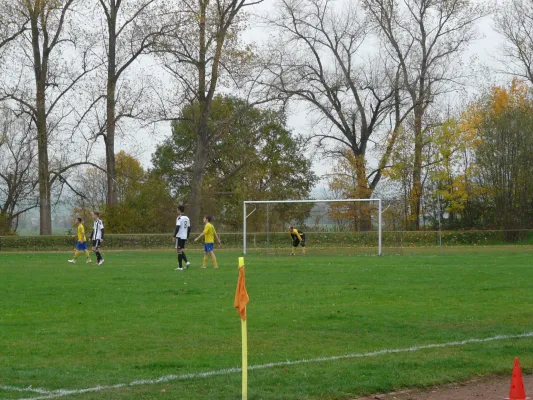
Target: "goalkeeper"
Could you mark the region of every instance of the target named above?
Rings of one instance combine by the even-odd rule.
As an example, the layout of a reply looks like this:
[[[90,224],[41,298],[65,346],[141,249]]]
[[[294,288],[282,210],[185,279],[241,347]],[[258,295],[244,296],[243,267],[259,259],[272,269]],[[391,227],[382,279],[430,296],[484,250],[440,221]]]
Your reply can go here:
[[[291,236],[292,240],[292,253],[293,257],[295,254],[295,250],[300,244],[302,247],[302,254],[306,255],[306,237],[304,232],[299,232],[293,225],[289,226],[289,232]]]

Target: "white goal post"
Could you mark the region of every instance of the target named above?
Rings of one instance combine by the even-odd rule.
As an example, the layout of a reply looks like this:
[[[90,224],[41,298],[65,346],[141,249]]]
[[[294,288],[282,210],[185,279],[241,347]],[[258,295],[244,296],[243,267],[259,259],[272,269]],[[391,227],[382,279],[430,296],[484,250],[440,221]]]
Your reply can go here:
[[[282,200],[260,201],[243,201],[243,254],[246,255],[247,247],[247,219],[249,215],[247,213],[247,205],[268,204],[299,203],[347,203],[368,202],[373,203],[377,202],[378,206],[378,255],[382,256],[382,199],[372,198],[370,199],[337,199],[315,200]],[[249,214],[251,215],[255,210],[254,210]]]

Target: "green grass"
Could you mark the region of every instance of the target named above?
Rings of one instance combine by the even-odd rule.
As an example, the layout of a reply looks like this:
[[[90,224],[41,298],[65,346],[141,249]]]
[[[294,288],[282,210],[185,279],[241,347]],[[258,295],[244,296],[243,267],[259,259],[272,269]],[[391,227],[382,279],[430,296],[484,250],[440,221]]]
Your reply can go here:
[[[79,389],[170,375],[210,371],[240,366],[240,321],[232,303],[237,279],[237,253],[219,253],[220,270],[199,270],[200,253],[189,253],[195,267],[182,273],[175,272],[175,254],[169,252],[107,252],[103,267],[66,264],[70,254],[0,254],[0,386]],[[533,308],[532,252],[513,249],[488,250],[480,248],[459,254],[371,257],[314,255],[293,257],[250,255],[246,257],[247,288],[251,299],[248,309],[250,365],[374,351],[533,331],[531,312]],[[521,338],[370,357],[339,360],[250,371],[250,399],[347,399],[370,393],[461,380],[480,375],[510,373],[514,356],[520,356],[524,371],[533,371],[533,338]],[[182,380],[71,396],[67,399],[240,399],[240,374],[236,374]],[[0,390],[0,399],[37,398],[38,394]]]

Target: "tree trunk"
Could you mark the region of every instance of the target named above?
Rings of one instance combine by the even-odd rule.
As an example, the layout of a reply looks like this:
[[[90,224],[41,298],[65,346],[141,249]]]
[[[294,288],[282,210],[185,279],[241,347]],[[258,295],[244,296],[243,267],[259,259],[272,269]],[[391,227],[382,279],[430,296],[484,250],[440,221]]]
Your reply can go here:
[[[366,174],[366,164],[364,155],[356,155],[355,158],[356,175],[357,179],[356,198],[361,199],[370,199],[372,192],[368,185],[368,180]],[[357,217],[357,230],[363,231],[367,231],[371,230],[371,212],[372,208],[369,202],[356,203]]]
[[[39,79],[37,83],[37,125],[38,173],[39,182],[40,232],[41,235],[52,235],[51,205],[51,197],[50,182],[49,167],[48,148],[47,131],[45,105],[44,83]]]
[[[31,23],[33,58],[36,95],[36,99],[34,114],[37,132],[38,170],[39,192],[40,222],[40,235],[52,235],[51,199],[48,148],[47,115],[46,110],[46,85],[48,61],[48,55],[45,50],[41,56],[41,48],[39,28],[38,27],[39,9],[36,4],[35,10],[29,10]],[[48,43],[47,36],[44,36],[44,41],[43,46],[46,50]]]
[[[189,216],[192,225],[201,224],[200,218],[202,195],[202,187],[208,156],[208,143],[209,133],[208,124],[209,118],[210,100],[206,93],[207,86],[206,83],[207,78],[206,69],[206,13],[208,1],[200,1],[199,40],[199,61],[197,66],[198,70],[198,99],[200,108],[200,112],[197,130],[197,145],[193,169],[193,173],[191,185],[191,191],[188,203],[189,212]]]
[[[113,206],[117,205],[118,201],[116,189],[116,162],[115,157],[114,134],[106,137],[105,141],[106,151],[106,161],[107,183],[107,206]],[[112,129],[114,132],[114,127],[108,129],[108,133]]]
[[[111,3],[110,18],[108,21],[109,36],[108,49],[108,66],[107,87],[106,100],[107,98],[106,117],[106,134],[105,138],[106,154],[107,184],[107,206],[116,206],[118,202],[116,187],[116,171],[115,146],[116,114],[115,116],[116,90],[116,25],[117,13],[118,11],[114,2]]]
[[[414,147],[413,175],[413,179],[410,200],[410,227],[414,230],[419,230],[420,226],[421,196],[422,198],[422,181],[421,177],[422,173],[422,154],[423,148],[422,125],[422,121],[423,111],[421,107],[416,107],[414,112],[415,116],[414,139],[415,140]]]
[[[188,215],[194,230],[201,226],[201,219],[200,212],[201,214],[202,188],[203,179],[205,172],[205,170],[208,160],[207,135],[197,135],[197,144],[195,158],[194,162],[190,196],[188,202]],[[207,131],[207,120],[204,127]]]
[[[108,81],[107,98],[107,119],[106,134],[104,142],[105,142],[106,160],[107,182],[107,206],[116,206],[118,202],[116,187],[116,171],[115,148],[115,81]]]

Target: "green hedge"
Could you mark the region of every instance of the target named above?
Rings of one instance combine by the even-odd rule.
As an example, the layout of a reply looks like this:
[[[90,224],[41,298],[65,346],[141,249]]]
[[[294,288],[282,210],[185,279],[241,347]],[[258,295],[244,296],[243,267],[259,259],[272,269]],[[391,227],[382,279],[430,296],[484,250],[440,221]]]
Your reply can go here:
[[[533,244],[533,231],[486,231],[442,232],[442,240],[439,232],[429,231],[420,231],[416,232],[382,232],[382,243],[384,247],[422,247],[439,246],[441,239],[443,246],[474,246],[516,244]],[[308,246],[323,247],[378,247],[378,232],[330,233],[311,233],[306,234]],[[268,241],[266,234],[253,234],[247,235],[247,244],[248,248],[259,247],[280,247],[290,245],[290,237],[286,234],[276,234],[268,235]]]
[[[442,245],[447,246],[474,246],[516,244],[533,244],[533,231],[457,231],[453,232],[442,232]],[[0,251],[71,251],[74,247],[74,239],[68,236],[38,236],[32,237],[6,236],[0,238]],[[378,247],[378,232],[329,233],[325,232],[306,232],[308,247]],[[173,248],[173,243],[170,235],[155,234],[137,235],[111,235],[107,234],[104,249],[116,250]],[[423,247],[438,246],[440,241],[439,232],[421,231],[417,232],[384,232],[382,238],[384,247]],[[269,247],[278,248],[290,246],[291,239],[288,233],[251,233],[246,235],[248,249]],[[225,248],[242,249],[242,233],[228,233],[220,235]],[[186,247],[193,249],[202,250],[202,243],[196,243],[191,240]],[[192,234],[193,239],[198,234]]]
[[[68,236],[39,236],[35,237],[0,237],[0,251],[65,251],[72,250],[75,245],[75,240]],[[117,250],[124,249],[147,248],[157,248],[172,247],[171,235],[106,235],[103,248]]]
[[[75,245],[75,240],[69,236],[4,236],[0,238],[0,251],[72,251]],[[158,249],[171,248],[174,246],[171,235],[155,234],[132,235],[112,234],[107,234],[105,238],[103,249],[118,250],[145,249]],[[225,247],[242,247],[242,234],[224,234],[220,237]],[[187,248],[202,250],[203,246],[203,241],[195,242],[191,239],[187,244]],[[191,234],[192,239],[199,234]]]

